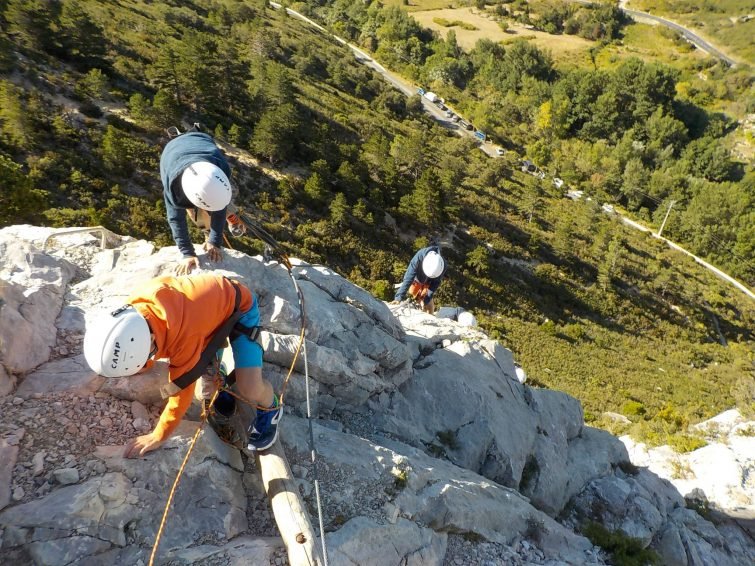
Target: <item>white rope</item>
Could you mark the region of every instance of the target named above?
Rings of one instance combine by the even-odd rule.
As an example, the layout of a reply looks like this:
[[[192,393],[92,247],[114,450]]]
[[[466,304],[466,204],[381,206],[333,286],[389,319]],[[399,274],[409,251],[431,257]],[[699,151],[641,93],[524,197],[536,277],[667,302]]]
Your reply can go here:
[[[308,368],[308,362],[306,342],[306,333],[302,337],[302,347],[304,364],[306,400],[308,425],[310,456],[313,467],[313,471],[315,492],[318,515],[318,519],[322,549],[322,554],[324,566],[328,566],[328,559],[325,536],[322,507],[320,494],[319,479],[313,430],[312,417],[310,398],[310,386]],[[303,315],[304,311],[302,302],[303,296],[299,288],[293,273],[293,268],[290,274],[297,292],[297,296],[300,303],[300,309]]]

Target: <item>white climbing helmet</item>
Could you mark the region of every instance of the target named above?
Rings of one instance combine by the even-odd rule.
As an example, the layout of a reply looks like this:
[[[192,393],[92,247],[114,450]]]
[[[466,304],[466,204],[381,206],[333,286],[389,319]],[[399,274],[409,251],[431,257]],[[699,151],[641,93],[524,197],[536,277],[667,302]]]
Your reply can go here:
[[[460,325],[467,327],[476,327],[477,323],[476,319],[473,314],[467,311],[464,311],[458,315],[457,320]]]
[[[443,272],[445,265],[443,258],[437,251],[430,251],[425,256],[422,262],[422,270],[425,275],[430,278],[438,278]]]
[[[199,161],[191,164],[183,172],[181,178],[181,185],[186,196],[196,207],[212,212],[222,210],[230,203],[232,194],[231,185],[225,173],[217,166],[206,161]]]
[[[126,305],[109,314],[88,327],[85,334],[83,348],[86,361],[92,370],[105,377],[123,377],[133,375],[139,371],[146,363],[150,355],[151,335],[149,326],[145,318],[131,305]]]

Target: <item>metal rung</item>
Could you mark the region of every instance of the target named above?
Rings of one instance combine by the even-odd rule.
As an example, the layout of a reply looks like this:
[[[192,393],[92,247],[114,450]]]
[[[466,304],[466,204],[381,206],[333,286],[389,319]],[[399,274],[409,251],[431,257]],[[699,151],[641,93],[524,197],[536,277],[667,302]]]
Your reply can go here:
[[[96,227],[77,228],[61,230],[49,235],[43,242],[43,249],[46,251],[49,240],[62,235],[67,235],[81,233],[99,232],[101,237],[100,245],[101,249],[106,249],[108,234],[113,234],[108,230],[101,226],[94,226]]]

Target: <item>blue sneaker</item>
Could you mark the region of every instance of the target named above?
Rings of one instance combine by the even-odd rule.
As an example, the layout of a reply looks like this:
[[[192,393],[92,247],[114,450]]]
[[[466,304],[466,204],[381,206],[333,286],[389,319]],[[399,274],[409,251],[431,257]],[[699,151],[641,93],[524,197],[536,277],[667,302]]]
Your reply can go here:
[[[282,408],[279,404],[277,396],[276,395],[273,406],[268,410],[257,410],[257,415],[250,431],[247,449],[250,451],[263,451],[269,448],[276,442],[278,435],[278,425],[283,413]]]

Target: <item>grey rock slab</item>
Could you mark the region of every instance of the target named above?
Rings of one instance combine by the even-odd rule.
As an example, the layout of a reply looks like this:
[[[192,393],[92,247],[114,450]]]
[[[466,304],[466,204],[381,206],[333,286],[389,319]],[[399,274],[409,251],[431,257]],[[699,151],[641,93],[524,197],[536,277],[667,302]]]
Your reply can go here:
[[[432,458],[416,448],[394,441],[389,448],[312,422],[316,449],[322,466],[344,472],[338,489],[340,493],[352,493],[364,488],[361,484],[370,485],[373,492],[381,485],[393,485],[397,472],[405,478],[390,502],[399,509],[398,516],[420,523],[437,532],[475,533],[493,542],[509,544],[529,529],[536,528],[544,541],[544,550],[549,557],[579,563],[586,561],[585,551],[593,547],[586,538],[574,534],[528,503],[527,499],[515,491],[496,484],[470,471],[456,466],[446,461]],[[281,437],[290,461],[299,462],[309,458],[307,421],[291,416],[281,426]],[[366,555],[375,555],[379,550],[365,549]]]
[[[78,483],[79,479],[80,479],[78,470],[75,468],[62,468],[53,471],[53,476],[55,479],[55,481],[62,485],[68,485]]]
[[[755,562],[755,547],[750,536],[733,521],[720,521],[716,525],[690,509],[684,507],[683,500],[673,486],[646,470],[640,470],[636,475],[627,475],[619,471],[613,476],[608,476],[592,481],[570,504],[580,518],[578,522],[586,520],[596,520],[611,531],[619,530],[629,536],[639,540],[643,546],[650,546],[660,553],[664,564],[713,564],[720,565],[749,564]]]
[[[603,477],[611,474],[614,467],[620,463],[629,461],[625,447],[617,438],[605,431],[584,425],[579,435],[570,441],[566,467],[567,471],[561,499],[563,505],[593,479]]]
[[[167,496],[192,436],[198,424],[183,421],[172,437],[160,448],[139,459],[125,459],[121,457],[123,447],[99,448],[96,454],[104,463],[108,471],[103,476],[93,477],[80,484],[60,487],[43,498],[0,511],[0,528],[12,527],[31,531],[31,540],[40,540],[40,534],[52,529],[97,538],[123,548],[127,545],[126,530],[128,525],[129,542],[151,547],[160,520]],[[193,547],[198,537],[220,535],[229,539],[239,534],[241,521],[246,509],[246,498],[242,482],[243,464],[239,453],[218,439],[214,432],[206,428],[201,434],[179,485],[161,543],[165,548],[178,550]],[[58,534],[52,538],[63,538]]]
[[[0,437],[0,511],[9,504],[11,497],[11,490],[13,471],[17,459],[19,448],[10,444],[4,439]]]
[[[0,361],[8,373],[25,373],[48,360],[56,341],[57,333],[55,321],[61,309],[66,288],[75,271],[75,267],[68,261],[51,256],[30,243],[11,236],[5,231],[0,231],[0,318]]]
[[[376,325],[396,339],[400,339],[404,333],[401,326],[385,303],[379,300],[362,288],[352,283],[330,269],[319,265],[310,265],[300,262],[294,269],[297,278],[308,281],[332,297],[335,301],[355,306],[369,317]]]
[[[310,377],[329,387],[326,391],[332,391],[344,404],[359,405],[365,402],[371,394],[384,390],[388,386],[375,372],[378,368],[378,364],[359,355],[359,359],[364,362],[361,366],[362,373],[357,372],[341,350],[322,346],[308,340],[306,342],[308,367]],[[291,364],[299,342],[299,335],[284,336],[263,332],[261,338],[262,344],[265,351],[265,361],[286,368]],[[304,374],[304,356],[300,353],[295,367],[299,374]]]
[[[93,372],[87,365],[82,354],[71,358],[64,358],[45,363],[25,377],[16,390],[16,394],[23,398],[29,398],[36,394],[42,394],[68,392],[80,395],[87,395],[95,392],[107,381]]]
[[[446,533],[436,533],[432,529],[420,527],[412,521],[399,518],[395,524],[382,525],[371,519],[364,517],[355,517],[347,522],[335,532],[326,536],[329,564],[336,566],[375,566],[392,565],[423,566],[442,565],[445,554],[447,541]]]
[[[125,534],[124,530],[126,523],[136,515],[137,509],[126,503],[126,496],[131,487],[131,483],[123,474],[107,474],[102,477],[91,479],[83,484],[63,487],[52,492],[44,498],[8,508],[0,513],[0,527],[10,526],[29,529],[55,529],[67,531],[75,531],[120,545],[125,545]],[[106,505],[106,501],[117,501],[119,506]],[[103,498],[101,494],[114,494]]]
[[[539,417],[527,403],[523,386],[514,382],[503,373],[494,359],[474,342],[455,342],[451,348],[433,350],[414,364],[414,375],[391,396],[389,404],[382,413],[375,416],[375,425],[380,429],[418,447],[435,446],[446,453],[451,461],[462,467],[476,471],[499,483],[513,487],[518,485],[525,462],[534,444]]]
[[[206,563],[210,563],[213,558],[221,559],[229,566],[247,566],[251,563],[258,564],[271,564],[275,557],[276,553],[280,553],[284,546],[281,538],[241,536],[223,545],[218,546],[210,545],[201,545],[181,550],[170,554],[170,563],[192,565]]]
[[[0,354],[0,360],[8,373],[22,374],[47,361],[51,354],[56,338],[56,330],[54,323],[62,303],[62,297],[48,286],[28,293],[26,287],[21,284],[11,282],[0,279]]]
[[[34,564],[42,564],[48,566],[63,566],[75,563],[90,556],[96,555],[110,548],[111,543],[91,536],[73,536],[41,542],[32,542],[27,547],[28,553]]]
[[[502,485],[523,489],[537,507],[555,516],[568,501],[588,480],[610,473],[613,464],[628,459],[622,444],[610,435],[583,428],[583,414],[579,401],[561,392],[533,389],[517,382],[509,375],[514,373],[512,361],[501,354],[502,363],[490,353],[491,345],[470,339],[454,341],[449,347],[431,350],[414,362],[414,375],[386,400],[381,400],[373,422],[379,429],[415,446],[443,453],[455,464],[477,472]]]

